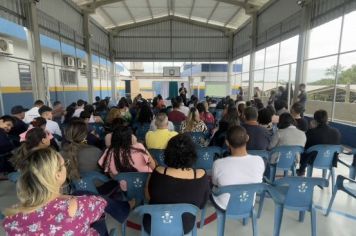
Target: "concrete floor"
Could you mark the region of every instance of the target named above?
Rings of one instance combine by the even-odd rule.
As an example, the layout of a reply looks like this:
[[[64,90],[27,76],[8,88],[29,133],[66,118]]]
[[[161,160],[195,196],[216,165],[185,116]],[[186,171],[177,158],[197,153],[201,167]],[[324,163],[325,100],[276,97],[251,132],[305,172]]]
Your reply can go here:
[[[316,187],[314,194],[314,202],[317,208],[317,235],[331,236],[335,235],[342,236],[351,236],[356,235],[356,200],[342,192],[338,192],[332,210],[328,218],[323,215],[328,204],[331,194],[331,187],[322,190]],[[298,222],[298,212],[286,210],[284,212],[280,236],[306,236],[311,235],[310,213],[306,213],[305,220],[303,223]],[[274,218],[274,203],[269,197],[265,201],[264,208],[261,217],[258,221],[259,236],[268,236],[272,235]],[[0,211],[9,206],[17,202],[16,197],[15,185],[7,181],[0,181]],[[227,220],[225,230],[225,236],[236,235],[252,235],[252,230],[251,221],[244,227],[240,221]],[[216,235],[217,225],[215,219],[200,229],[198,229],[198,235],[210,236]],[[120,230],[120,226],[109,216],[107,219],[108,228],[118,227]],[[131,236],[141,235],[139,231],[128,227],[126,235]],[[348,170],[340,165],[336,170],[336,174],[348,175]],[[214,213],[214,209],[209,202],[207,210],[207,218]],[[137,225],[139,221],[136,216],[130,215],[129,220]],[[351,162],[351,156],[344,156],[341,158],[347,162]],[[5,235],[1,226],[0,228],[0,236]],[[322,174],[317,171],[313,176],[319,176]]]

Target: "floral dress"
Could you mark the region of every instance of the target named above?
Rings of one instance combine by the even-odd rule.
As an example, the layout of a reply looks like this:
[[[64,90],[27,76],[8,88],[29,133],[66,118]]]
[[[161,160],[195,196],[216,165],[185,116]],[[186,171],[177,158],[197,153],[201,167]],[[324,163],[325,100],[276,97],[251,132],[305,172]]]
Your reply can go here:
[[[103,213],[107,203],[103,198],[96,196],[79,196],[76,197],[78,205],[77,211],[73,217],[69,216],[68,211],[69,203],[70,199],[57,198],[46,205],[30,213],[20,213],[4,218],[3,225],[7,236],[99,236],[98,232],[94,229],[89,227],[91,224],[99,219]]]

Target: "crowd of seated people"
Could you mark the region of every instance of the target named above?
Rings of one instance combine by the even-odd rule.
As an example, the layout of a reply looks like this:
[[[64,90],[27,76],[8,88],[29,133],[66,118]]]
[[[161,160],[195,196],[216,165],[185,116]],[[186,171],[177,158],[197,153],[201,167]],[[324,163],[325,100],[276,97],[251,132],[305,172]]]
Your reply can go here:
[[[123,223],[135,203],[135,199],[121,199],[118,194],[108,195],[107,192],[125,192],[127,187],[125,181],[117,182],[114,177],[124,172],[146,172],[151,174],[147,186],[147,198],[150,204],[179,203],[191,203],[202,209],[205,205],[211,190],[207,173],[203,170],[194,168],[197,157],[197,146],[192,137],[192,133],[203,133],[207,140],[202,146],[218,146],[225,150],[224,158],[215,161],[212,169],[211,184],[218,187],[226,185],[262,182],[266,164],[259,156],[249,155],[247,150],[270,150],[277,146],[290,145],[298,145],[306,148],[318,144],[340,144],[340,133],[328,125],[327,111],[319,110],[314,113],[314,126],[309,124],[303,116],[305,104],[294,103],[289,113],[283,99],[279,101],[277,96],[265,106],[260,98],[256,98],[250,101],[243,101],[241,96],[234,100],[229,96],[218,101],[208,98],[204,101],[199,101],[195,96],[185,105],[181,95],[171,99],[172,107],[167,106],[162,96],[158,96],[151,102],[139,95],[132,100],[124,97],[115,105],[107,99],[96,98],[92,105],[81,99],[64,108],[60,102],[55,102],[53,109],[39,100],[34,103],[34,107],[28,110],[16,105],[12,110],[12,116],[6,115],[0,118],[0,171],[5,174],[16,170],[20,173],[18,192],[20,203],[17,207],[8,209],[4,223],[5,229],[10,235],[14,229],[9,226],[24,215],[43,225],[37,211],[47,205],[45,214],[59,214],[66,210],[65,216],[70,217],[81,207],[83,214],[88,214],[86,221],[65,225],[60,229],[62,233],[72,228],[75,235],[92,235],[87,232],[96,232],[89,225],[104,213],[119,212],[118,221]],[[85,195],[76,197],[62,195],[61,186],[80,179],[83,173],[93,172],[98,172],[110,178],[110,184],[97,185],[99,193],[95,197],[69,190],[66,194]],[[298,175],[304,175],[306,166],[314,161],[315,155],[301,154]],[[228,196],[222,195],[216,198],[210,197],[215,206],[222,210],[226,208]],[[160,165],[150,153],[150,149],[160,149],[164,154],[164,167]],[[190,215],[183,216],[184,232],[188,232],[192,229],[195,218]],[[150,232],[150,218],[146,216],[144,221],[145,231]],[[99,206],[95,212],[89,212],[90,206],[93,202]],[[55,205],[64,202],[68,205],[62,209],[55,209]],[[46,234],[50,229],[43,227],[38,232]],[[30,222],[22,219],[20,224],[27,224]]]

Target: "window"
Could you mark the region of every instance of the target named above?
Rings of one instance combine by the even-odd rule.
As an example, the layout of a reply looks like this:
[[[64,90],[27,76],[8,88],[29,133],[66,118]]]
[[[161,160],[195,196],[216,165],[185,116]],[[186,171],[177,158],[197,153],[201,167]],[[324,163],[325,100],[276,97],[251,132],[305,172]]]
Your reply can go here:
[[[278,66],[279,52],[279,47],[280,43],[273,45],[267,48],[266,49],[266,58],[265,65],[266,69],[268,67]]]
[[[20,86],[21,90],[32,90],[32,86],[31,73],[30,66],[26,64],[18,64],[19,76],[20,82]]]
[[[255,68],[253,69],[260,69],[264,68],[265,54],[265,49],[264,49],[257,51],[255,54]]]
[[[281,65],[298,61],[297,60],[297,56],[298,46],[299,36],[295,36],[295,37],[290,38],[281,42],[280,57],[280,65]]]
[[[62,85],[77,85],[77,81],[76,72],[74,71],[64,70],[60,70],[61,82]]]
[[[355,25],[356,19],[356,11],[355,11],[345,15],[344,22],[343,34],[342,39],[342,43],[341,52],[351,51],[352,50],[356,50],[356,29]]]

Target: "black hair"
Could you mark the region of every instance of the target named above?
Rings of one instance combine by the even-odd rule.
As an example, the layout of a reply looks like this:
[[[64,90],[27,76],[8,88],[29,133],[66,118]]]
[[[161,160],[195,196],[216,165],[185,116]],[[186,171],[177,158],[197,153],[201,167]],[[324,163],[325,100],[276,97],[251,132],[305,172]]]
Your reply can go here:
[[[234,126],[239,125],[239,120],[240,122],[238,111],[235,105],[233,106],[229,106],[226,113],[223,117],[222,120],[224,120],[228,125],[228,127],[230,127]]]
[[[190,136],[186,134],[179,134],[170,139],[165,150],[164,155],[164,162],[168,167],[185,169],[183,168],[192,168],[195,163],[197,159],[196,147]]]
[[[258,123],[262,125],[269,125],[267,124],[271,123],[273,114],[271,110],[267,108],[264,108],[258,111]]]
[[[320,125],[324,125],[328,123],[328,116],[327,111],[323,110],[317,110],[314,114],[314,120],[316,120],[319,126]]]
[[[53,104],[53,106],[57,106],[58,105],[62,103],[59,101],[55,101]]]
[[[180,106],[180,104],[177,100],[177,98],[172,98],[171,101],[172,107],[175,108],[179,108]]]
[[[143,123],[150,123],[152,121],[153,117],[153,113],[148,103],[144,103],[142,104],[137,116],[137,121],[142,124]]]
[[[302,83],[298,86],[301,88],[305,88],[307,86],[303,83]]]
[[[254,107],[246,107],[244,111],[245,117],[247,121],[256,120],[258,119],[258,112],[256,108]]]
[[[226,138],[228,142],[231,147],[236,148],[242,147],[246,145],[248,139],[246,138],[248,137],[247,134],[246,129],[241,126],[233,126],[227,131]]]
[[[30,123],[33,127],[37,127],[39,128],[44,125],[46,125],[47,122],[46,119],[45,119],[42,117],[36,117],[36,119],[35,117],[31,123]]]
[[[118,108],[121,109],[125,107],[129,107],[129,105],[128,100],[124,97],[123,97],[119,100],[118,104]]]
[[[286,113],[281,114],[279,117],[279,121],[278,126],[277,124],[278,129],[283,129],[287,128],[292,125],[296,125],[296,121],[294,119],[291,114],[286,112]]]
[[[283,100],[279,99],[274,102],[274,106],[277,111],[283,109],[283,108],[287,108],[287,102]]]
[[[98,102],[102,99],[98,96],[96,96],[95,99],[96,102]]]
[[[295,113],[300,114],[304,112],[304,108],[303,105],[297,102],[298,103],[294,103],[291,108]]]
[[[15,124],[15,120],[12,116],[8,115],[3,115],[5,116],[0,117],[0,121],[1,120],[4,122],[12,122],[10,123]]]
[[[40,106],[44,105],[44,102],[41,100],[36,100],[34,103],[35,106]]]
[[[47,106],[43,105],[40,109],[39,107],[38,113],[41,115],[46,112],[51,112],[52,110],[53,109]]]
[[[80,99],[78,100],[77,101],[77,106],[81,106],[85,105],[85,101],[81,99]]]
[[[93,106],[88,104],[89,105],[85,105],[84,107],[84,111],[86,111],[90,113],[91,114],[95,113],[94,112],[94,107]]]
[[[180,105],[183,101],[182,97],[181,96],[177,96],[176,99],[177,102],[179,106],[180,106]]]
[[[90,119],[91,115],[92,114],[88,111],[85,110],[80,113],[80,118],[83,119]]]
[[[206,113],[207,112],[205,107],[203,103],[198,103],[196,107],[199,113]]]
[[[63,123],[68,123],[72,117],[75,111],[75,107],[74,107],[71,105],[66,108],[66,112],[65,114]]]
[[[250,107],[251,105],[251,101],[246,101],[246,107]]]

